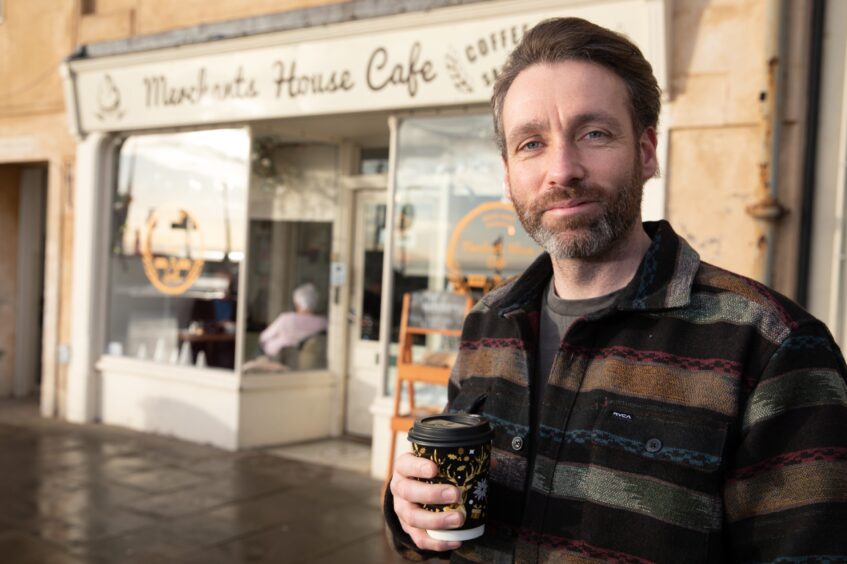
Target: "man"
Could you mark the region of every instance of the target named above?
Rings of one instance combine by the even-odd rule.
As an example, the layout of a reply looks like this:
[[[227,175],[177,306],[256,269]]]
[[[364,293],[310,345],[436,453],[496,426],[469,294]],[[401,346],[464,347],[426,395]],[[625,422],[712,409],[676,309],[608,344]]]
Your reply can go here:
[[[494,88],[492,106],[505,168],[505,187],[526,230],[547,250],[516,280],[486,295],[468,316],[449,389],[448,411],[474,411],[487,417],[495,426],[486,533],[467,543],[435,541],[424,530],[457,527],[462,519],[456,512],[431,513],[421,509],[421,503],[450,503],[460,498],[456,488],[417,481],[435,474],[434,464],[408,454],[398,458],[386,497],[386,517],[398,549],[408,557],[444,556],[455,562],[615,561],[620,562],[847,561],[847,391],[844,360],[825,327],[792,302],[753,281],[701,262],[696,252],[664,222],[641,224],[640,203],[643,183],[657,172],[656,133],[660,93],[648,62],[628,39],[582,20],[567,18],[543,22],[530,31],[512,54]]]

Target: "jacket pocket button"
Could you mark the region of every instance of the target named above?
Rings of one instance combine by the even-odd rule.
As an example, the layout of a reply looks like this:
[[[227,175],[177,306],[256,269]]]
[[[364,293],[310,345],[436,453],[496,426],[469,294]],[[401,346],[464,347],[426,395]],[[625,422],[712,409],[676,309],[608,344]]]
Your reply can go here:
[[[650,438],[646,443],[645,448],[648,451],[646,452],[655,453],[662,449],[663,445],[661,440],[657,438]]]
[[[514,436],[516,437],[513,437],[511,442],[511,446],[514,451],[521,451],[524,445],[524,441],[523,438],[519,436]]]

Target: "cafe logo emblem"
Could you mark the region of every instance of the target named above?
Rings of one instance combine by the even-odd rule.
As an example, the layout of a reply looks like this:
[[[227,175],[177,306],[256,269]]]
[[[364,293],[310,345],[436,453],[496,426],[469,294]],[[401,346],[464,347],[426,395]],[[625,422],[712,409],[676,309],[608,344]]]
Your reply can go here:
[[[461,92],[471,94],[474,90],[469,81],[469,77],[458,56],[455,50],[451,48],[445,56],[445,63],[450,77],[456,89]]]
[[[101,121],[105,121],[109,119],[120,120],[126,113],[121,107],[121,95],[111,76],[107,72],[98,87],[97,96],[98,112],[97,110],[96,115]]]
[[[509,54],[520,42],[530,27],[530,23],[523,23],[492,30],[488,33],[473,37],[469,37],[466,43],[460,45],[458,49],[451,47],[445,56],[444,62],[449,76],[456,90],[462,93],[470,94],[474,92],[474,83],[483,85],[488,92],[500,74]]]
[[[203,257],[204,243],[202,233],[196,220],[187,210],[174,206],[162,206],[152,212],[147,222],[142,248],[142,256],[145,274],[154,287],[162,293],[168,295],[180,295],[186,292],[199,277],[204,265]]]
[[[470,211],[458,222],[451,236],[448,246],[447,261],[448,275],[454,283],[463,281],[470,286],[485,288],[523,270],[541,251],[521,227],[513,206],[508,202],[495,201],[481,204]]]

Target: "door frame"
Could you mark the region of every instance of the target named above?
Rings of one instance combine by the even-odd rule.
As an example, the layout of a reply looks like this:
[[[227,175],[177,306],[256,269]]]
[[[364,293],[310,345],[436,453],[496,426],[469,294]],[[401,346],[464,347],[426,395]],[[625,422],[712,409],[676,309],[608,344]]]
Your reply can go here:
[[[388,174],[374,174],[372,175],[346,175],[341,177],[340,183],[348,203],[345,212],[345,216],[347,243],[345,250],[345,264],[347,281],[346,290],[341,301],[344,306],[344,366],[339,397],[341,405],[340,414],[340,427],[343,435],[348,434],[347,426],[350,368],[353,358],[353,353],[351,349],[352,331],[354,330],[348,322],[350,311],[355,303],[353,276],[361,274],[355,270],[357,235],[357,214],[359,194],[366,192],[382,193],[384,198],[388,198]],[[385,358],[380,345],[378,372],[381,380]]]

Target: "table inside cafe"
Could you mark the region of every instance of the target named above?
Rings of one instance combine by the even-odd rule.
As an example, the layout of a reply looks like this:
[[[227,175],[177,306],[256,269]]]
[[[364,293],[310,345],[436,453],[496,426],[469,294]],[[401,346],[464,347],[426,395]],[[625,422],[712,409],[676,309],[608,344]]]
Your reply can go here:
[[[192,364],[196,365],[199,353],[203,352],[207,366],[212,367],[232,369],[234,365],[235,349],[235,331],[227,331],[228,327],[224,326],[211,330],[191,325],[189,328],[178,332],[180,351],[184,343],[188,343],[190,347]]]

